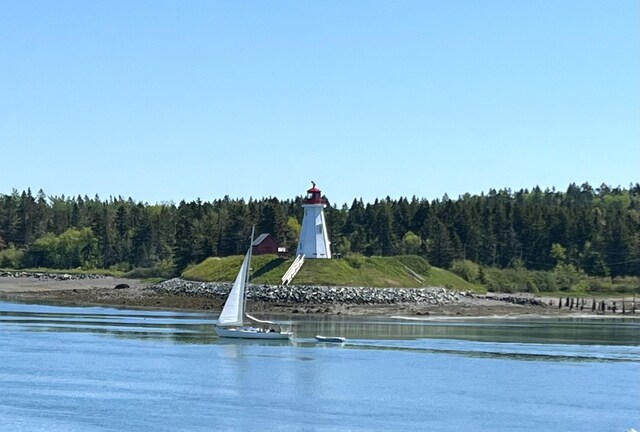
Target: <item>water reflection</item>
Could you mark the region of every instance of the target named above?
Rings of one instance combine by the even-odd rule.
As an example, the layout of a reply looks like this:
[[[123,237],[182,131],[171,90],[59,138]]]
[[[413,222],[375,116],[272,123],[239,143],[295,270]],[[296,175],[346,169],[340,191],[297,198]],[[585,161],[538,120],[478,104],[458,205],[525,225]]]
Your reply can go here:
[[[619,319],[500,319],[425,321],[404,319],[328,316],[275,317],[294,330],[293,342],[249,341],[216,338],[214,330],[216,314],[195,312],[148,311],[121,310],[106,308],[79,308],[0,303],[0,331],[31,332],[85,333],[117,338],[161,341],[182,344],[215,344],[231,356],[242,356],[246,347],[288,345],[301,348],[364,350],[391,350],[427,354],[443,354],[460,356],[540,361],[640,361],[640,319],[629,318]],[[315,334],[347,337],[347,344],[325,344],[314,341]]]
[[[487,319],[465,320],[412,320],[404,319],[339,317],[306,317],[295,322],[296,337],[312,337],[316,334],[335,336],[343,336],[349,339],[417,339],[421,338],[458,339],[477,341],[506,342],[592,344],[604,345],[640,345],[640,318],[594,319],[581,318],[565,319],[556,318],[550,319]]]
[[[130,339],[148,339],[167,340],[176,343],[211,343],[214,332],[213,327],[214,323],[210,315],[202,313],[192,313],[157,311],[132,311],[103,308],[74,308],[0,303],[0,327],[7,326],[30,332],[90,333]]]
[[[351,349],[389,350],[418,353],[443,354],[462,356],[476,358],[490,358],[531,361],[576,362],[635,362],[640,361],[640,348],[633,346],[594,346],[563,344],[528,344],[506,343],[476,342],[447,339],[443,340],[432,340],[427,339],[416,341],[410,345],[382,343],[383,344],[362,341],[346,344],[345,347]]]

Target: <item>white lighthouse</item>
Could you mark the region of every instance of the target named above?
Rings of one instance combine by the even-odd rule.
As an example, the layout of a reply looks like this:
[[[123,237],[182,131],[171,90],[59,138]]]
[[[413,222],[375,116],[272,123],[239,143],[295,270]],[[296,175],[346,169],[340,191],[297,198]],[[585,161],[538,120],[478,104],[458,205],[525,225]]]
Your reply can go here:
[[[330,246],[324,212],[326,206],[326,202],[322,197],[321,192],[312,181],[312,188],[307,191],[307,196],[303,203],[304,213],[299,241],[297,251],[297,255],[303,255],[307,259],[330,259],[331,255]]]

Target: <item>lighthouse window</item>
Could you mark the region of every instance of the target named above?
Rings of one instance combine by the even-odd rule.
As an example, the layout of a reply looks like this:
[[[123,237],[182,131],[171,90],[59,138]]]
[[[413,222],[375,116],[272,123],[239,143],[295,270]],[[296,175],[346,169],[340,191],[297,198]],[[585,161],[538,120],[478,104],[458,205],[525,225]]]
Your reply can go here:
[[[323,232],[323,226],[324,225],[320,224],[318,225],[317,226],[317,234],[322,234]]]

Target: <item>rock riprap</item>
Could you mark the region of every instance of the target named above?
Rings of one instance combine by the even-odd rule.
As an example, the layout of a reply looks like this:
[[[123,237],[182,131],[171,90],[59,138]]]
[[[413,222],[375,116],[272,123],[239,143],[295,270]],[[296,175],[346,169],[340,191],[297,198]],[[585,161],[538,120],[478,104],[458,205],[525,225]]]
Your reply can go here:
[[[307,286],[251,285],[247,291],[247,298],[258,301],[297,304],[330,304],[334,303],[347,304],[387,304],[410,303],[423,303],[435,305],[454,303],[471,294],[449,290],[443,287],[415,288],[381,288],[359,287]],[[178,278],[174,278],[152,286],[151,289],[178,295],[224,298],[228,295],[232,285],[228,283],[211,282],[209,283],[189,281]]]

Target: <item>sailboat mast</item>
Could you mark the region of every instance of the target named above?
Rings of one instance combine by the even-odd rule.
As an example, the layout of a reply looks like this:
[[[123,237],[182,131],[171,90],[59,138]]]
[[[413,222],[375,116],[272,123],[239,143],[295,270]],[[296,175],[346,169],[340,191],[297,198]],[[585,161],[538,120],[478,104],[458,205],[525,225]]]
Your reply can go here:
[[[249,284],[252,253],[254,238],[255,226],[256,225],[252,226],[252,230],[249,249],[248,252],[248,260],[244,284],[244,288],[243,315],[244,316],[246,310],[246,306],[247,290]]]

